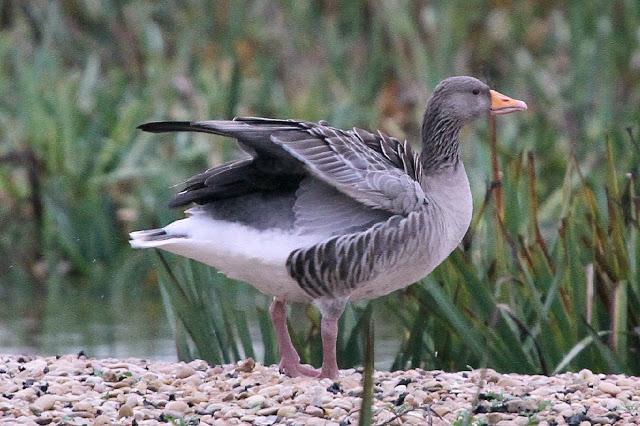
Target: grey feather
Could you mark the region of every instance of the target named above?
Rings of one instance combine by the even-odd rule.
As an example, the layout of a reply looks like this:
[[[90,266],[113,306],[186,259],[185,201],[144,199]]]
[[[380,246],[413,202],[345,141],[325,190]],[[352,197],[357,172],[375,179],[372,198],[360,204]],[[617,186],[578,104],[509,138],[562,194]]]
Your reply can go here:
[[[330,186],[314,178],[308,177],[301,182],[296,194],[296,200],[293,209],[295,216],[295,229],[302,234],[313,234],[330,236],[355,232],[363,230],[378,222],[386,220],[391,214],[381,210],[373,210],[352,199]]]
[[[270,138],[303,163],[309,173],[357,201],[370,208],[383,210],[397,214],[406,214],[419,208],[426,203],[427,199],[418,181],[413,178],[379,153],[371,149],[353,132],[345,132],[334,128],[318,125],[309,130],[314,137],[300,140],[286,140],[274,135]]]
[[[406,216],[396,215],[374,225],[364,231],[333,237],[313,246],[293,251],[287,259],[287,266],[289,273],[299,284],[302,289],[312,298],[325,297],[339,297],[350,294],[359,284],[372,280],[381,272],[397,266],[402,258],[407,258],[409,253],[415,253],[420,245],[424,245],[426,237],[423,231],[426,219],[426,209],[421,209],[410,213]]]

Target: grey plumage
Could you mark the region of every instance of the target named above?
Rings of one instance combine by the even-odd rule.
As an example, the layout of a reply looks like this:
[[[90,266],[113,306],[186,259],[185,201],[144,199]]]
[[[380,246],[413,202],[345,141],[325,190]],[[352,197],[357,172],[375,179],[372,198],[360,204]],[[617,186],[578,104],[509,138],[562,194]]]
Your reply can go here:
[[[363,231],[334,237],[308,248],[301,248],[291,253],[287,260],[287,267],[290,274],[311,298],[326,297],[345,297],[361,283],[370,281],[383,271],[398,265],[401,259],[418,251],[418,247],[427,240],[421,229],[425,222],[426,206],[405,216],[396,214],[383,222],[379,222]]]
[[[424,277],[446,258],[462,239],[471,221],[472,205],[469,184],[459,153],[458,133],[464,124],[484,114],[499,114],[526,109],[526,104],[489,90],[487,85],[471,77],[452,77],[439,84],[427,105],[422,128],[422,152],[418,155],[406,141],[356,128],[345,130],[334,128],[327,123],[259,118],[237,118],[231,121],[160,122],[144,124],[139,128],[151,132],[184,131],[206,132],[235,138],[249,158],[211,168],[188,179],[170,204],[176,207],[195,203],[200,205],[187,211],[190,217],[171,223],[162,229],[132,233],[131,246],[160,248],[216,267],[231,277],[249,282],[261,291],[275,297],[270,310],[281,354],[281,367],[289,376],[305,375],[335,378],[338,374],[335,346],[338,320],[347,301],[374,298],[406,286]],[[323,365],[321,373],[302,365],[287,330],[284,301],[314,302],[322,312]]]

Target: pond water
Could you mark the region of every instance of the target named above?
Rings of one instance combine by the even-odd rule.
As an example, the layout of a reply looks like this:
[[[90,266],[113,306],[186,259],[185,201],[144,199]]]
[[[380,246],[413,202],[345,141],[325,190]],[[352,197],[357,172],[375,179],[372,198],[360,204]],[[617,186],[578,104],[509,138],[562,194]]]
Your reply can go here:
[[[159,294],[149,291],[130,299],[93,291],[82,283],[75,282],[71,285],[51,291],[45,296],[40,297],[10,288],[4,288],[0,305],[0,352],[51,355],[84,351],[88,356],[103,357],[137,357],[170,360],[177,359],[172,334]]]
[[[83,352],[88,356],[125,358],[130,357],[175,361],[177,357],[172,331],[157,286],[149,286],[143,291],[119,291],[114,294],[97,290],[87,282],[75,281],[50,289],[45,296],[37,296],[14,285],[0,284],[0,353],[52,355]],[[376,367],[389,369],[398,348],[399,325],[389,321],[389,315],[378,312],[377,317],[384,316],[384,320],[376,320]],[[254,349],[259,360],[263,352],[260,342],[257,320],[251,313],[256,311],[248,306],[238,308],[247,313],[252,335],[256,336]],[[240,299],[252,300],[248,297]]]

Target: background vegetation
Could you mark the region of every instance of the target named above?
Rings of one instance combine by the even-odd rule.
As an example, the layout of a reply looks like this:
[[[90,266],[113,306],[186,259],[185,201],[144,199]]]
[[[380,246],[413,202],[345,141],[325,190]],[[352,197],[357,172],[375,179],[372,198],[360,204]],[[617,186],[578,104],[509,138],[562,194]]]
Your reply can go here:
[[[500,91],[528,102],[530,112],[501,118],[494,129],[483,122],[464,132],[464,156],[475,197],[474,221],[462,247],[423,282],[372,303],[349,308],[343,320],[339,357],[343,367],[362,364],[359,338],[370,310],[396,318],[395,338],[381,345],[394,360],[392,368],[419,366],[454,370],[487,365],[503,371],[541,373],[584,368],[640,374],[640,263],[638,173],[640,161],[640,4],[635,0],[591,1],[342,1],[193,0],[185,1],[5,1],[0,1],[0,301],[3,322],[29,315],[37,325],[46,317],[49,326],[28,328],[22,334],[46,336],[73,302],[101,315],[137,317],[137,312],[146,311],[144,329],[160,328],[157,294],[162,293],[182,359],[197,356],[219,363],[250,355],[269,363],[276,361],[272,331],[266,319],[268,299],[243,284],[233,284],[212,270],[168,255],[161,261],[151,252],[132,251],[127,244],[127,231],[163,225],[181,215],[165,207],[175,184],[202,169],[239,155],[232,141],[201,135],[150,136],[134,130],[140,122],[162,119],[223,118],[244,115],[325,119],[335,126],[377,128],[417,143],[421,113],[432,88],[444,77],[460,73],[478,76]],[[319,317],[313,309],[295,307],[295,340],[306,361],[319,363]]]

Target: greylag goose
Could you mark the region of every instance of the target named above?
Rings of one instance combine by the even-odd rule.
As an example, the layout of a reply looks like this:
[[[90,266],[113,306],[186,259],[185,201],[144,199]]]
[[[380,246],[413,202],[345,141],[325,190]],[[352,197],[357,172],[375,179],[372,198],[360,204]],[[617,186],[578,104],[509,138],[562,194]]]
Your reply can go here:
[[[138,127],[145,132],[194,131],[233,137],[246,153],[248,158],[214,167],[190,178],[170,203],[171,208],[196,204],[186,211],[187,217],[161,228],[130,233],[133,248],[157,248],[196,260],[216,268],[232,278],[244,281],[273,298],[270,311],[281,355],[280,370],[290,376],[338,377],[336,343],[338,322],[347,302],[380,297],[422,279],[447,257],[461,241],[471,221],[472,201],[468,179],[460,155],[458,135],[463,125],[479,117],[525,110],[526,103],[501,95],[474,77],[450,77],[439,83],[427,105],[422,128],[422,150],[419,154],[407,143],[379,132],[373,133],[357,128],[341,130],[325,123],[261,118],[237,118],[233,120],[151,122]],[[286,302],[314,303],[322,313],[321,328],[323,359],[320,371],[302,363],[287,331]]]

